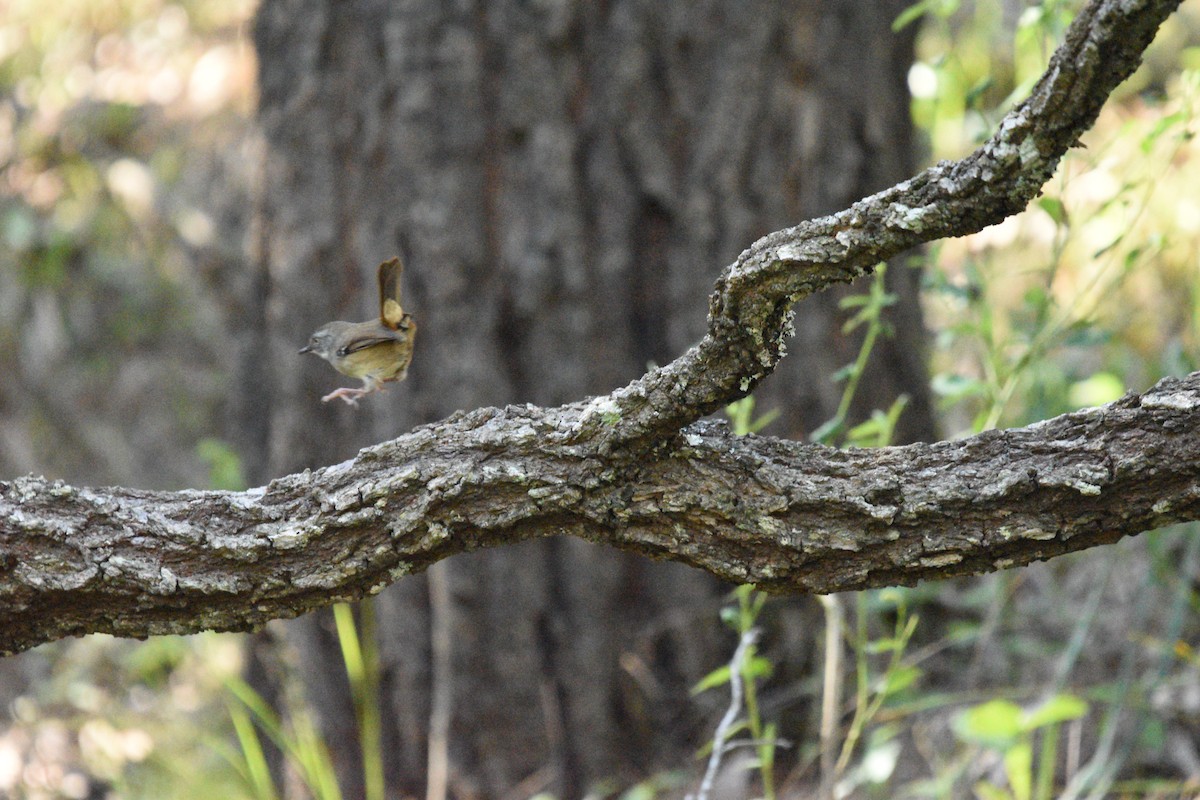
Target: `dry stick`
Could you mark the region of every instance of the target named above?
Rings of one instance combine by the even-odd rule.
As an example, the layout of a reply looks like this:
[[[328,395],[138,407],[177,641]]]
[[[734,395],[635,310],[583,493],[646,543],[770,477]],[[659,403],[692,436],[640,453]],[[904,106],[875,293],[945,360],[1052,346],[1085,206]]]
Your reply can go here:
[[[449,755],[449,734],[453,700],[452,689],[453,673],[450,611],[452,607],[448,573],[450,566],[448,562],[441,562],[428,569],[427,576],[430,611],[431,666],[432,675],[427,766],[427,787],[426,800],[446,800],[448,793]]]
[[[821,764],[821,800],[834,800],[837,777],[836,760],[843,679],[843,672],[841,667],[844,612],[840,598],[836,595],[820,595],[819,600],[825,613],[825,650],[820,732]]]
[[[726,751],[726,742],[730,730],[742,709],[744,692],[743,681],[743,666],[747,650],[756,643],[760,635],[759,629],[751,628],[743,633],[729,663],[731,702],[714,732],[711,754],[697,795],[689,796],[690,800],[707,800],[711,791],[723,756]]]

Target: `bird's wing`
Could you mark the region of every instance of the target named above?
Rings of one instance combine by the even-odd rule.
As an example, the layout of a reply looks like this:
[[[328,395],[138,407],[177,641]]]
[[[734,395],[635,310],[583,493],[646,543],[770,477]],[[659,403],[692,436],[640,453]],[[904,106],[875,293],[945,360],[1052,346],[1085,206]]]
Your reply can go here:
[[[384,330],[375,335],[356,336],[351,343],[340,348],[337,354],[344,356],[382,344],[403,341],[405,334],[397,334],[389,330]]]

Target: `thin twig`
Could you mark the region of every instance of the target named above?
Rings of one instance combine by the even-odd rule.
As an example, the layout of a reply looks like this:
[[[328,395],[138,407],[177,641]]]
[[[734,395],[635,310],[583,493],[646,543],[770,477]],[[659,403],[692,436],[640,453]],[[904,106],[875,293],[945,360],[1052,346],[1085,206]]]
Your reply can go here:
[[[446,800],[448,791],[449,755],[449,730],[453,697],[452,692],[453,670],[449,615],[451,606],[448,571],[450,567],[448,562],[439,562],[428,569],[428,587],[430,606],[430,623],[432,678],[427,767],[427,787],[426,800]]]
[[[837,774],[836,762],[838,723],[840,713],[843,678],[841,665],[844,616],[840,598],[835,595],[820,595],[819,599],[825,615],[825,653],[820,732],[821,764],[821,800],[833,800]]]
[[[714,733],[712,748],[706,770],[696,795],[689,795],[689,800],[707,800],[715,781],[722,757],[726,750],[725,742],[743,706],[744,689],[742,671],[742,667],[747,651],[758,641],[761,631],[757,628],[751,628],[743,633],[729,663],[731,702]]]

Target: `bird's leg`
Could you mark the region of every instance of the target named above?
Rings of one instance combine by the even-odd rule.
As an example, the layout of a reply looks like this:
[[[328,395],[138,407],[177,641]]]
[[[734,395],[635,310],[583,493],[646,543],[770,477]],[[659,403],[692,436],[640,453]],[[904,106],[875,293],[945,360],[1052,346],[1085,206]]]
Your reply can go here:
[[[378,391],[383,388],[383,384],[376,379],[365,377],[361,388],[342,387],[322,397],[322,402],[328,402],[334,399],[341,399],[349,405],[356,406],[358,399],[368,394]]]
[[[367,389],[358,388],[342,387],[322,397],[322,402],[328,402],[334,399],[341,399],[351,405],[357,405],[357,399],[368,393]]]

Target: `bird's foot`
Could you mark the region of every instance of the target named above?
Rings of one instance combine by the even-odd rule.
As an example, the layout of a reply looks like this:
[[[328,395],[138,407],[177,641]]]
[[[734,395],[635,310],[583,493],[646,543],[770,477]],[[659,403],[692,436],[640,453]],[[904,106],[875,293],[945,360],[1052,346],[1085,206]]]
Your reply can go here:
[[[328,402],[335,399],[341,399],[348,404],[353,406],[357,406],[357,400],[361,397],[370,393],[370,390],[363,388],[358,388],[342,387],[322,397],[322,402]]]

